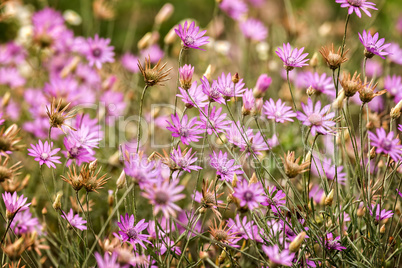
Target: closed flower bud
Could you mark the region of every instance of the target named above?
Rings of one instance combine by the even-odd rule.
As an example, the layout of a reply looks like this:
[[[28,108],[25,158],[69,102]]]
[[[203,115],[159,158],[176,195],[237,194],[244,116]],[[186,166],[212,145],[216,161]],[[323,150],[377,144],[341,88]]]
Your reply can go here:
[[[123,170],[120,175],[117,181],[116,182],[117,189],[122,189],[124,186],[126,182],[126,176],[124,170]]]
[[[37,205],[37,201],[36,197],[33,197],[31,202],[31,206],[34,207],[38,206]]]
[[[359,217],[363,217],[366,211],[366,209],[364,208],[359,208],[357,211],[357,216]]]
[[[375,158],[376,154],[376,148],[374,147],[372,147],[370,151],[370,158],[371,160]]]
[[[60,74],[61,79],[62,78],[66,78],[69,75],[75,70],[78,65],[78,64],[80,61],[80,57],[77,56],[73,58],[70,63],[65,66],[62,70]]]
[[[164,43],[168,45],[172,44],[176,39],[177,37],[177,35],[174,30],[176,26],[172,28],[166,35],[164,39]]]
[[[258,79],[255,87],[253,91],[254,97],[257,98],[262,98],[264,94],[268,89],[270,86],[272,82],[272,78],[270,77],[266,74],[261,74]]]
[[[205,259],[209,258],[209,254],[208,253],[204,251],[200,251],[199,256],[201,260],[205,260]]]
[[[61,209],[61,198],[63,194],[61,193],[57,193],[57,195],[53,204],[54,205],[52,205],[55,210],[57,210]]]
[[[232,186],[234,189],[237,185],[238,180],[237,175],[235,172],[232,182]]]
[[[225,261],[226,257],[226,252],[227,251],[223,250],[218,258],[219,263],[221,264]]]
[[[2,102],[1,103],[2,107],[7,107],[9,103],[11,95],[9,91],[5,93],[2,98]]]
[[[332,104],[332,108],[335,109],[341,109],[343,105],[343,100],[345,99],[345,95],[344,91],[341,91],[338,95],[338,96],[334,102]]]
[[[166,3],[160,10],[156,16],[155,17],[155,24],[159,25],[166,21],[170,18],[174,11],[174,6],[170,3]]]
[[[326,195],[325,201],[325,205],[327,206],[331,206],[334,198],[334,191],[333,188],[327,196]]]
[[[312,57],[310,61],[309,60],[309,65],[314,68],[317,67],[319,62],[318,61],[318,54],[319,53],[315,52]]]
[[[253,176],[250,178],[249,185],[254,184],[258,182],[258,179],[255,172],[251,175]]]
[[[239,82],[240,78],[239,79],[239,74],[236,72],[232,77],[232,81],[235,85],[236,84]]]
[[[390,115],[391,119],[396,119],[400,117],[401,113],[402,104],[402,100],[400,100],[396,106],[391,109]]]
[[[41,212],[43,214],[41,215],[46,215],[47,214],[47,210],[46,207],[44,207]]]
[[[186,90],[190,89],[190,88],[192,84],[192,80],[194,72],[194,67],[193,67],[190,65],[185,64],[185,65],[179,68],[179,78],[180,86],[184,89]]]
[[[316,93],[316,90],[311,86],[309,86],[306,91],[307,95],[310,97]]]
[[[251,112],[251,114],[255,117],[259,117],[261,114],[263,106],[263,99],[261,98],[255,100],[255,104]]]
[[[383,224],[380,229],[380,233],[383,234],[384,234],[386,230],[385,225],[386,224]]]
[[[153,33],[149,32],[145,34],[139,41],[137,45],[138,49],[141,50],[145,49],[146,48],[150,45],[152,38],[152,34]]]
[[[205,76],[210,83],[211,81],[212,69],[212,65],[209,64],[204,74],[203,73],[204,78]]]
[[[113,205],[114,201],[113,190],[108,190],[108,204],[111,208]]]
[[[302,233],[298,234],[296,238],[290,243],[289,247],[289,251],[292,252],[296,252],[300,249],[301,245],[303,242],[306,236],[306,232],[300,232]]]
[[[90,162],[89,166],[89,170],[90,172],[94,172],[96,169],[98,165],[97,166],[98,161],[96,158],[94,161]]]
[[[75,25],[73,26],[80,25],[82,21],[82,19],[78,13],[72,10],[67,10],[63,12],[63,17],[67,23],[71,24],[69,25]]]

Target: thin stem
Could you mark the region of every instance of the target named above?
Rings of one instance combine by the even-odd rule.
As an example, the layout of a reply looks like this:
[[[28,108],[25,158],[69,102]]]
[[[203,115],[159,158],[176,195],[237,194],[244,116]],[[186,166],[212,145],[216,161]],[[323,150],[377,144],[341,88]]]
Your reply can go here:
[[[295,98],[294,98],[290,82],[289,75],[289,70],[287,70],[287,81],[290,93],[291,93],[291,95],[293,103],[295,113],[297,111],[297,107],[295,102]]]
[[[139,150],[139,146],[142,134],[142,121],[143,103],[145,94],[148,87],[146,84],[142,92],[140,102],[139,119],[138,131],[137,136],[137,145],[136,152],[138,155]]]
[[[367,59],[369,58],[365,57],[363,63],[363,74],[362,72],[363,76],[363,81],[365,81],[366,75],[366,67]]]
[[[179,92],[179,88],[178,90],[179,84],[180,74],[179,69],[181,66],[182,61],[183,57],[183,56],[185,49],[186,48],[182,47],[179,54],[178,65],[178,71],[176,87],[175,102],[174,115],[176,115],[177,105],[177,99],[178,99],[177,95]]]
[[[341,56],[343,56],[344,51],[346,42],[347,28],[350,17],[350,14],[347,14],[345,25],[344,33],[341,49]],[[337,78],[337,88],[339,85],[339,79],[341,68],[341,64],[338,69]]]

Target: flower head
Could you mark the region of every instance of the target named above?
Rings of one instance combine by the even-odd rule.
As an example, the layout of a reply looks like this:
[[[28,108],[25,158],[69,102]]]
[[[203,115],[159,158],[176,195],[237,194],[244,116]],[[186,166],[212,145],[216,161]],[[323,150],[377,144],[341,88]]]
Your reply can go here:
[[[268,117],[266,118],[275,120],[275,122],[279,123],[283,123],[287,121],[291,122],[295,121],[291,118],[296,116],[297,114],[295,113],[291,107],[285,105],[285,103],[280,99],[275,103],[273,99],[271,97],[270,99],[266,101],[263,107],[264,109],[264,114]]]
[[[30,211],[29,210],[25,210],[20,213],[17,213],[14,218],[10,226],[11,229],[18,235],[20,235],[28,233],[35,231],[39,231],[41,230],[41,226],[39,222],[38,218],[32,217],[32,215]]]
[[[130,53],[125,53],[121,58],[121,63],[124,68],[130,72],[134,73],[138,73],[140,71],[137,63],[139,59],[138,57]]]
[[[283,44],[283,48],[279,47],[277,49],[275,52],[280,58],[283,61],[284,67],[287,71],[291,71],[292,70],[296,67],[301,67],[309,65],[306,62],[310,59],[304,59],[307,57],[308,53],[306,53],[302,54],[304,50],[304,47],[300,49],[295,48],[293,51],[289,43],[285,44]]]
[[[279,251],[279,247],[276,245],[268,247],[264,245],[263,244],[262,248],[265,254],[268,256],[271,266],[274,267],[277,265],[292,266],[292,261],[294,257],[295,253],[290,253],[289,250],[284,249],[286,250]]]
[[[344,249],[346,249],[346,247],[342,246],[340,242],[340,236],[339,236],[334,239],[332,233],[328,233],[326,236],[325,243],[325,247],[329,250],[336,250],[341,251]]]
[[[254,97],[257,98],[262,98],[264,94],[268,89],[270,86],[272,82],[272,78],[270,77],[266,74],[261,74],[258,79],[255,88],[253,89]]]
[[[235,20],[238,20],[242,18],[248,11],[248,7],[246,3],[242,0],[222,0],[219,5],[220,8],[229,16]]]
[[[141,152],[137,154],[138,153],[129,153],[130,152],[126,151],[124,166],[125,164],[124,171],[126,175],[131,177],[133,181],[137,184],[142,188],[149,184],[154,183],[160,178],[160,170],[154,161],[148,161],[147,157],[143,154]]]
[[[390,218],[392,217],[394,213],[393,214],[392,210],[387,211],[384,209],[381,210],[381,205],[379,204],[376,205],[372,204],[372,206],[370,210],[370,214],[371,216],[375,216],[375,221],[378,222],[383,220],[384,219]]]
[[[167,121],[169,125],[167,129],[172,132],[172,136],[175,137],[180,137],[182,143],[188,146],[190,142],[195,142],[199,141],[200,138],[199,133],[200,135],[203,131],[200,127],[196,117],[193,117],[189,122],[187,114],[183,116],[182,121],[177,114],[175,115],[171,115],[172,124],[168,121]]]
[[[312,88],[315,92],[326,95],[330,97],[335,97],[336,93],[335,92],[334,85],[331,77],[326,75],[327,74],[323,73],[320,75],[316,72],[315,73],[309,72],[304,76],[304,78],[307,86]]]
[[[82,231],[82,230],[86,230],[88,228],[84,225],[88,222],[84,220],[78,215],[80,214],[74,214],[72,207],[67,215],[64,211],[63,213],[64,214],[60,216],[65,219],[69,222],[70,226],[78,229]]]
[[[232,231],[231,232],[231,227],[224,223],[226,222],[221,220],[219,225],[217,225],[215,218],[214,220],[214,224],[210,226],[210,230],[209,231],[211,235],[212,235],[214,239],[220,242],[228,244],[236,247],[235,245],[240,239],[236,236],[237,234]]]
[[[222,94],[225,99],[227,100],[233,97],[241,97],[243,92],[247,89],[244,86],[243,79],[241,79],[235,84],[232,80],[232,76],[229,72],[226,76],[223,72],[220,77],[218,77],[217,87],[218,91]]]
[[[202,91],[203,91],[205,95],[207,95],[210,102],[217,102],[221,104],[224,104],[224,100],[222,95],[218,89],[218,82],[215,80],[213,81],[212,86],[210,84],[207,78],[204,75],[204,77],[200,79],[202,84]]]
[[[209,37],[204,35],[206,32],[206,30],[199,32],[199,26],[195,27],[195,22],[193,21],[188,27],[188,22],[186,21],[183,26],[179,25],[177,29],[175,29],[176,34],[180,37],[183,43],[183,47],[187,48],[191,48],[203,50],[199,47],[206,44],[210,42],[208,41]]]
[[[329,113],[330,105],[326,105],[321,110],[321,102],[318,100],[314,106],[310,97],[306,106],[303,102],[302,106],[304,113],[297,111],[297,119],[301,121],[305,125],[311,127],[311,132],[314,137],[318,133],[324,135],[328,134],[332,132],[331,128],[336,124],[336,123],[330,119],[334,119],[335,113],[330,111]]]
[[[286,153],[283,158],[281,156],[284,166],[285,174],[290,178],[294,178],[299,174],[303,173],[309,170],[310,162],[311,161],[305,161],[300,164],[299,165],[301,157],[298,157],[296,160],[294,151]]]
[[[12,196],[10,192],[6,192],[1,195],[5,204],[6,210],[6,214],[8,219],[12,218],[17,212],[20,212],[28,209],[28,208],[31,203],[26,203],[27,199],[25,196],[25,199],[23,194],[19,197],[17,196],[17,192],[14,192]]]
[[[150,56],[147,57],[149,58],[145,58],[144,68],[139,60],[138,61],[138,67],[144,79],[144,81],[148,86],[163,85],[162,83],[167,81],[171,78],[169,78],[169,72],[173,69],[171,68],[164,70],[167,64],[168,63],[164,63],[161,67],[161,58],[153,68],[151,68],[151,65]]]
[[[226,151],[224,154],[221,150],[218,155],[214,150],[212,155],[210,155],[210,163],[211,167],[217,170],[217,174],[222,180],[231,181],[233,180],[234,174],[242,174],[243,172],[241,169],[240,171],[241,165],[235,165],[235,160],[233,159],[228,159]]]
[[[345,56],[349,50],[346,50],[341,56],[341,47],[338,48],[337,52],[335,52],[333,43],[331,47],[332,48],[326,47],[322,47],[319,51],[322,56],[325,60],[327,64],[330,69],[335,70],[340,67],[340,65],[348,60]]]
[[[241,215],[237,214],[234,220],[230,218],[227,222],[227,226],[229,227],[231,231],[242,238],[246,240],[253,240],[262,244],[263,240],[260,235],[260,230],[258,226],[254,225],[254,221],[249,221],[247,220],[247,216],[244,216],[242,220],[240,220],[240,216]]]
[[[242,32],[245,37],[254,41],[262,41],[266,39],[268,32],[267,28],[264,26],[262,22],[256,19],[254,19],[250,18],[240,23],[240,28]]]
[[[21,146],[16,144],[22,139],[20,137],[16,137],[20,129],[18,128],[16,124],[12,124],[12,125],[7,128],[7,129],[3,126],[0,131],[0,155],[2,155],[11,154],[12,152],[17,150],[21,148]]]
[[[393,96],[401,95],[402,93],[402,80],[401,76],[393,75],[391,76],[389,75],[385,77],[384,82],[384,87],[387,91],[389,93]]]
[[[372,132],[369,131],[369,137],[371,141],[371,145],[375,147],[376,147],[376,153],[383,153],[390,156],[395,162],[399,161],[401,159],[402,151],[401,152],[402,147],[398,138],[394,138],[394,132],[392,132],[392,131],[387,134],[384,129],[385,128],[377,128],[376,130],[376,134]]]
[[[264,191],[260,183],[253,183],[249,184],[245,179],[241,183],[237,183],[237,185],[234,189],[234,194],[232,195],[240,200],[240,206],[243,207],[248,207],[248,209],[252,210],[259,207],[259,203],[266,201],[264,195],[263,197]]]
[[[49,144],[46,140],[44,144],[40,139],[38,143],[38,144],[35,145],[31,144],[32,149],[28,149],[29,152],[28,155],[35,157],[35,161],[38,161],[40,165],[46,164],[49,168],[51,167],[56,168],[55,164],[53,163],[57,163],[61,164],[61,163],[58,159],[62,158],[58,156],[54,156],[60,149],[61,148],[52,149],[53,145],[53,141]]]
[[[383,50],[387,48],[392,44],[389,43],[384,45],[385,39],[383,38],[379,40],[378,41],[379,35],[377,32],[373,37],[370,32],[370,31],[366,32],[364,29],[362,36],[359,32],[359,39],[365,48],[364,54],[366,58],[371,58],[375,55],[379,55],[381,58],[385,59],[386,54],[387,55],[391,53],[388,52]]]
[[[359,73],[358,76],[356,71],[352,77],[350,73],[344,73],[340,82],[344,90],[345,96],[347,97],[351,97],[355,95],[355,93],[360,91],[364,86],[360,78],[360,74]]]
[[[221,213],[216,209],[219,208],[224,208],[225,206],[223,205],[221,200],[216,200],[224,194],[223,192],[219,193],[220,194],[217,193],[218,189],[218,184],[214,189],[214,183],[213,179],[210,184],[208,178],[207,180],[203,179],[202,190],[202,195],[200,200],[199,200],[201,204],[204,209],[211,209],[218,218],[221,219]]]
[[[176,150],[174,147],[173,150],[171,154],[170,153],[171,158],[175,163],[179,170],[184,170],[188,172],[191,172],[191,170],[198,170],[203,169],[199,166],[195,165],[192,163],[196,162],[198,158],[193,156],[195,156],[197,152],[192,153],[192,148],[189,150],[186,149],[182,152],[179,146]]]
[[[148,223],[145,223],[145,220],[143,219],[136,224],[135,223],[134,215],[129,216],[127,212],[124,217],[121,214],[120,220],[121,221],[116,224],[119,226],[120,230],[118,234],[114,233],[115,236],[123,240],[124,241],[129,241],[133,246],[135,251],[136,249],[136,244],[140,244],[145,250],[147,248],[143,242],[152,243],[146,239],[150,236],[148,235],[142,234],[140,233],[148,227]]]
[[[95,257],[97,264],[98,267],[101,268],[127,268],[131,265],[119,265],[121,264],[117,261],[118,255],[118,253],[114,252],[110,255],[110,253],[109,252],[105,252],[104,256],[102,258],[102,255],[97,252],[95,252]]]
[[[185,64],[185,65],[179,68],[179,80],[181,87],[187,90],[191,87],[192,83],[192,80],[194,72],[194,67],[189,64],[190,65]]]
[[[113,53],[114,48],[113,46],[109,46],[110,40],[109,38],[105,39],[103,38],[99,38],[98,34],[96,34],[94,38],[89,37],[87,40],[87,46],[84,53],[88,61],[90,66],[96,65],[95,66],[99,69],[101,68],[103,63],[110,62],[114,62],[114,51]]]
[[[227,116],[227,114],[226,113],[222,113],[222,107],[219,107],[217,110],[215,106],[213,108],[208,111],[209,106],[205,106],[203,110],[204,114],[200,112],[200,122],[201,120],[200,126],[202,129],[206,129],[208,134],[211,135],[216,132],[220,133],[221,132],[228,128],[228,124],[230,124],[230,121],[226,120]]]
[[[280,205],[281,206],[285,206],[286,202],[285,197],[286,199],[286,194],[281,190],[277,189],[276,186],[270,186],[268,189],[268,193],[270,194],[266,197],[266,201],[261,203],[261,204],[266,206],[270,206],[270,209],[276,214],[281,211]]]
[[[348,14],[352,14],[354,11],[358,17],[361,18],[361,10],[366,13],[369,17],[371,17],[371,13],[367,10],[370,9],[377,10],[377,8],[375,8],[375,4],[366,0],[336,0],[336,3],[340,3],[342,8],[348,8]]]
[[[56,100],[57,99],[53,98],[50,108],[50,110],[47,105],[46,108],[46,113],[49,119],[50,125],[53,128],[58,128],[64,132],[65,133],[66,133],[63,127],[66,127],[70,129],[75,131],[76,129],[71,126],[66,124],[66,120],[73,118],[76,114],[75,115],[74,111],[70,111],[66,112],[66,111],[69,107],[71,103],[66,104],[63,108],[62,105],[63,100],[60,98],[56,105]]]
[[[179,88],[181,94],[177,94],[177,97],[180,97],[185,104],[186,108],[192,108],[196,106],[201,107],[203,107],[207,105],[206,101],[208,100],[208,96],[203,93],[201,85],[197,85],[197,81],[194,81],[189,89],[184,89],[180,87]]]
[[[7,180],[11,180],[16,176],[20,174],[21,173],[17,171],[22,168],[21,163],[22,162],[18,162],[13,165],[9,167],[7,166],[10,159],[9,157],[6,157],[3,162],[2,160],[2,156],[0,153],[0,183],[1,183]]]

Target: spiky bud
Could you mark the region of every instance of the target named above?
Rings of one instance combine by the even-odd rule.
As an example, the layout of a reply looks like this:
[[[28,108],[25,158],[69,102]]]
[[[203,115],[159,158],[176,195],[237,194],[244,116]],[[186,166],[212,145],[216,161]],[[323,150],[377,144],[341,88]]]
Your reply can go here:
[[[126,183],[126,176],[124,170],[123,170],[120,175],[117,181],[116,182],[117,189],[122,189]]]

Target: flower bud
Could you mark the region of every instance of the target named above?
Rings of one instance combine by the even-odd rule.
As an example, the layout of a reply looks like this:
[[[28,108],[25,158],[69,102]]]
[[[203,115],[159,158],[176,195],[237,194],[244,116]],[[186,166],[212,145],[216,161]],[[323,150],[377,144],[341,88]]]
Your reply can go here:
[[[306,232],[300,232],[302,233],[298,234],[296,238],[290,243],[289,247],[289,251],[292,252],[296,252],[300,249],[301,245],[303,242],[306,236]]]
[[[326,195],[325,201],[325,205],[327,206],[331,206],[334,198],[334,191],[333,188],[327,196]]]
[[[254,97],[257,98],[262,98],[264,94],[268,89],[272,82],[272,78],[270,76],[269,78],[267,74],[261,74],[258,79],[255,87],[253,91]]]
[[[375,158],[376,154],[376,148],[374,147],[372,147],[370,151],[370,155],[369,153],[370,157],[371,160]]]
[[[345,99],[345,95],[344,91],[341,91],[338,95],[338,96],[334,102],[332,104],[332,108],[337,109],[341,109],[343,104],[343,100]]]
[[[237,185],[238,181],[237,174],[235,173],[233,178],[232,183],[233,188],[235,188]]]
[[[160,10],[156,16],[155,17],[155,24],[159,25],[166,21],[170,18],[174,11],[174,6],[170,3],[166,3]]]
[[[55,210],[57,210],[61,209],[61,198],[63,194],[61,193],[57,193],[57,195],[53,204],[54,205],[52,205]]]
[[[96,158],[94,161],[90,162],[89,166],[89,170],[90,172],[94,172],[96,170],[97,166],[97,164],[98,160]]]
[[[259,98],[255,100],[255,104],[251,112],[251,114],[255,117],[259,117],[261,114],[263,106],[263,99],[261,98]]]
[[[120,175],[117,181],[116,182],[117,189],[122,189],[124,186],[126,182],[126,178],[124,170],[123,170]]]
[[[253,176],[250,178],[249,185],[254,184],[258,182],[258,179],[255,172],[251,175]]]
[[[209,258],[209,254],[208,253],[204,251],[200,251],[199,256],[201,260],[205,260],[205,259]]]
[[[34,207],[38,206],[37,205],[37,201],[36,197],[33,197],[31,202],[31,206]]]
[[[78,64],[80,61],[80,57],[76,56],[71,60],[71,62],[64,67],[61,72],[60,75],[61,78],[65,78],[75,70],[78,65]]]
[[[401,113],[402,104],[402,100],[400,100],[396,106],[391,109],[390,115],[391,119],[396,119],[400,117]]]
[[[225,261],[226,257],[226,250],[223,250],[218,258],[219,263],[221,264]]]
[[[47,210],[46,207],[44,207],[41,212],[43,214],[41,215],[46,215],[47,214]]]
[[[306,91],[307,95],[310,97],[316,93],[316,90],[311,86],[309,86]]]
[[[71,25],[72,25],[76,26],[81,24],[82,20],[82,19],[78,13],[72,10],[65,10],[63,13],[63,17],[65,21]]]
[[[314,68],[318,66],[319,61],[318,60],[318,54],[319,53],[315,52],[309,62],[309,65]]]
[[[190,65],[185,64],[185,65],[179,68],[179,81],[182,88],[186,90],[190,89],[190,88],[192,84],[192,80],[194,72],[194,67],[193,67],[189,64]]]
[[[204,74],[203,73],[204,78],[205,76],[210,83],[211,81],[212,70],[212,66],[213,65],[209,64]]]
[[[383,224],[380,229],[380,234],[384,234],[386,230],[385,225],[386,224]]]
[[[108,190],[108,204],[111,208],[113,205],[114,201],[113,190]]]
[[[176,39],[177,35],[174,30],[176,26],[172,28],[166,35],[164,39],[164,43],[168,45],[172,44]]]
[[[359,217],[363,217],[366,211],[366,210],[363,206],[361,209],[360,207],[357,211],[357,216]]]
[[[11,95],[9,91],[5,93],[2,98],[2,104],[1,102],[2,107],[7,107],[9,103]]]
[[[240,78],[239,79],[239,74],[236,72],[232,77],[232,81],[235,85],[236,84],[239,82]]]
[[[139,41],[137,45],[138,49],[141,50],[145,49],[146,48],[150,45],[150,41],[152,40],[152,35],[154,35],[150,32],[149,32],[145,34]]]

